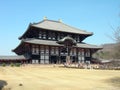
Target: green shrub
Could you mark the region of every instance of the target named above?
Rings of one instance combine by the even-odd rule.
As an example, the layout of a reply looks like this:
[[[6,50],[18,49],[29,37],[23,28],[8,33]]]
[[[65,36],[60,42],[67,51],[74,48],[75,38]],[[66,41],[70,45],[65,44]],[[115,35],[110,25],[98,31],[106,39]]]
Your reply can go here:
[[[16,67],[20,67],[21,64],[20,63],[16,63],[15,65]]]
[[[12,67],[14,67],[14,64],[12,63],[9,65]]]
[[[4,63],[2,63],[2,66],[5,67],[7,65]]]

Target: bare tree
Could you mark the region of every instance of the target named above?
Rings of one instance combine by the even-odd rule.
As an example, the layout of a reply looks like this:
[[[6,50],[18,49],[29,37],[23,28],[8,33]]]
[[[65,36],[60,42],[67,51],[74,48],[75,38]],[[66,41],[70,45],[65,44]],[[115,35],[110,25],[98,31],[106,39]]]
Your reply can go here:
[[[120,27],[118,27],[115,31],[114,29],[113,38],[115,40],[116,44],[114,56],[114,58],[119,59],[120,59]]]
[[[114,29],[113,35],[113,39],[114,39],[116,43],[120,43],[120,27],[118,27],[115,31]]]
[[[117,28],[115,28],[111,26],[112,32],[111,30],[112,34],[113,35],[107,35],[108,37],[109,38],[114,41],[116,45],[114,46],[116,47],[112,47],[115,49],[112,49],[112,51],[105,52],[103,49],[103,53],[99,52],[99,56],[104,58],[105,59],[111,59],[109,58],[113,59],[112,58],[116,59],[120,59],[120,26]]]
[[[120,43],[120,27],[116,28],[115,29],[112,25],[111,27],[112,31],[112,35],[105,35],[108,37],[116,43]]]

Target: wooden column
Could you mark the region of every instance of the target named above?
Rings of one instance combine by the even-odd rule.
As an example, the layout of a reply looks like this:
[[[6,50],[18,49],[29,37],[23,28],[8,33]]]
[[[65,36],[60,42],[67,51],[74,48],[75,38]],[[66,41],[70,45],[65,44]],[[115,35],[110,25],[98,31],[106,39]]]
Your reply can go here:
[[[90,63],[92,59],[92,50],[90,48]]]
[[[76,48],[76,59],[75,63],[78,63],[78,52],[79,48]]]
[[[41,57],[41,53],[40,44],[39,46],[39,63],[40,65]]]
[[[61,60],[60,59],[61,55],[60,54],[60,50],[61,50],[59,46],[58,48],[58,52],[59,50],[58,57],[59,62],[57,63],[61,64]]]
[[[84,62],[86,62],[86,57],[85,59],[86,55],[86,49],[84,49]]]
[[[49,64],[51,64],[51,46],[49,46]]]

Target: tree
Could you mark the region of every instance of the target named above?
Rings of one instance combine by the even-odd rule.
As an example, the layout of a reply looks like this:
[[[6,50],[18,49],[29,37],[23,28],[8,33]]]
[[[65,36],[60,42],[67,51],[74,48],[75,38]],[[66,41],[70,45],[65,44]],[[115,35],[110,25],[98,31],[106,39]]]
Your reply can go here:
[[[104,51],[104,49],[101,51],[97,52],[96,56],[99,58],[108,59],[120,59],[120,27],[116,28],[116,29],[111,26],[111,27],[113,31],[111,36],[108,37],[113,40],[115,43],[114,47],[112,47],[114,48],[109,51]]]
[[[113,36],[116,43],[115,51],[114,56],[115,57],[113,58],[120,59],[120,27],[119,27],[115,30],[114,31]]]
[[[113,31],[113,35],[112,38],[116,43],[120,43],[120,27],[119,27],[116,29],[115,30],[112,26]]]

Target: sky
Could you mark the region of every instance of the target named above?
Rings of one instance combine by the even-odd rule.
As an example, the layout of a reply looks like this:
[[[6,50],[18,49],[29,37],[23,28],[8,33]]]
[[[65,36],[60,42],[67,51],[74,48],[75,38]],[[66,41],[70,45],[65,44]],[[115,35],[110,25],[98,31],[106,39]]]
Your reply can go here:
[[[50,20],[54,20],[59,21],[57,20],[62,19],[62,22],[71,26],[94,33],[94,35],[89,37],[83,41],[90,44],[92,44],[99,45],[107,43],[115,43],[107,36],[112,36],[113,31],[111,27],[113,27],[115,30],[119,25],[120,27],[120,0],[0,0],[0,55],[15,55],[14,52],[10,52],[19,45],[20,41],[18,38],[19,37],[26,31],[29,24],[30,23],[38,22],[42,21],[44,16],[45,16]]]

